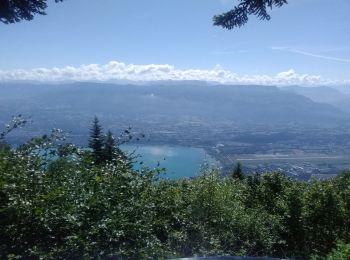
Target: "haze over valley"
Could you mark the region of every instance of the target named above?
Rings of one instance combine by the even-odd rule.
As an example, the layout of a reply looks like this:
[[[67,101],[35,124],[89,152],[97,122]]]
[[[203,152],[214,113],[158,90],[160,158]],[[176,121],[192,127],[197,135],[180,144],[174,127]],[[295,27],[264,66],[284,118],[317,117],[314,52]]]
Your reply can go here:
[[[146,135],[138,144],[159,145],[172,145],[202,148],[219,162],[224,172],[228,172],[237,161],[241,161],[248,172],[283,171],[290,175],[305,179],[322,174],[327,176],[349,166],[350,146],[350,120],[348,96],[338,90],[328,87],[283,87],[248,85],[223,85],[216,83],[200,81],[155,81],[141,84],[115,84],[84,82],[60,84],[18,82],[1,84],[0,111],[1,123],[7,122],[11,115],[21,114],[32,119],[33,123],[9,136],[9,142],[20,143],[29,138],[47,133],[53,128],[61,128],[69,133],[69,141],[86,147],[92,118],[97,115],[104,126],[117,134],[131,126],[134,132]],[[333,96],[327,93],[335,93]]]

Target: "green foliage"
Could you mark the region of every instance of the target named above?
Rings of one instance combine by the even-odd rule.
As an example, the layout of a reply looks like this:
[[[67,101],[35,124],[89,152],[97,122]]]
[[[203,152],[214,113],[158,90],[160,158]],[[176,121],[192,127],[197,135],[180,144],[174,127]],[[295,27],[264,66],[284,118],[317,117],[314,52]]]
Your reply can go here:
[[[115,139],[111,131],[108,131],[106,135],[103,134],[103,130],[101,126],[97,117],[95,116],[92,126],[90,130],[89,148],[92,150],[92,154],[86,153],[88,157],[90,154],[90,158],[95,165],[99,165],[109,163],[113,164],[122,162],[130,166],[131,158],[128,158],[119,147],[119,143]],[[131,140],[132,136],[130,132],[130,128],[126,130],[125,129],[124,134],[120,137],[121,143],[126,142]]]
[[[329,260],[345,260],[350,259],[350,244],[340,243],[338,243],[336,248],[332,250],[332,252],[328,254],[326,259]]]
[[[305,194],[304,198],[304,207],[303,214],[306,236],[306,246],[312,249],[313,253],[320,254],[327,252],[333,248],[337,240],[343,238],[344,218],[342,203],[337,190],[336,190],[332,181],[326,181],[322,182],[314,181]]]
[[[1,132],[0,133],[0,143],[3,143],[5,139],[6,136],[14,130],[20,128],[24,126],[28,123],[28,119],[25,118],[20,114],[16,116],[12,116],[12,117],[11,121],[7,124],[5,125],[5,129]]]
[[[40,158],[10,152],[1,158],[0,168],[1,174],[1,235],[1,249],[2,257],[11,254],[26,258],[36,256],[40,256],[48,258],[76,258],[94,256],[123,255],[141,258],[142,254],[150,254],[157,251],[157,240],[152,244],[147,243],[153,241],[149,218],[149,210],[145,205],[150,183],[154,177],[154,173],[150,171],[143,173],[134,172],[120,164],[89,168],[78,160],[70,160],[63,158],[53,161],[46,170],[41,167]]]
[[[102,126],[101,126],[97,117],[95,116],[92,126],[90,130],[89,148],[93,149],[92,150],[92,154],[94,162],[98,165],[104,162],[104,156],[103,152],[104,144],[104,138],[102,130]]]
[[[143,169],[136,171],[131,168],[127,156],[115,156],[112,163],[95,164],[90,152],[70,144],[59,145],[57,141],[62,140],[60,131],[56,129],[49,135],[33,139],[16,149],[0,149],[0,258],[87,259],[113,257],[131,259],[159,259],[190,256],[227,255],[271,256],[285,258],[310,259],[348,259],[350,236],[350,173],[345,171],[333,180],[313,180],[308,183],[297,181],[278,173],[248,176],[244,179],[224,177],[216,169],[204,169],[202,175],[193,179],[169,180],[158,177],[159,169]],[[49,155],[54,147],[54,160]],[[111,132],[107,137],[112,138]]]
[[[117,149],[116,145],[115,140],[111,131],[108,131],[106,136],[105,139],[103,150],[103,156],[105,160],[111,162],[116,154],[117,153]]]
[[[241,180],[245,177],[244,176],[242,169],[242,166],[240,162],[237,162],[234,168],[232,173],[232,177],[233,179],[237,179]]]

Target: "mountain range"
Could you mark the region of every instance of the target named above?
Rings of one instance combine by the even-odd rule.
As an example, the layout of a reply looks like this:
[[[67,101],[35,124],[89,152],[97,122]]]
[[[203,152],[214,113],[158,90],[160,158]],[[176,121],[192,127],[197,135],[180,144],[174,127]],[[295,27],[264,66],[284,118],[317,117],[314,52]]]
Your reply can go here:
[[[193,128],[211,129],[223,127],[258,126],[267,126],[272,128],[277,125],[289,126],[318,127],[332,127],[350,122],[350,116],[347,101],[349,97],[336,90],[325,88],[312,88],[290,87],[282,89],[274,86],[255,86],[221,85],[212,83],[185,81],[173,82],[155,82],[135,85],[131,84],[117,84],[84,82],[59,84],[37,83],[0,83],[0,123],[6,123],[12,115],[21,114],[32,117],[33,123],[26,132],[34,135],[45,133],[51,128],[58,127],[79,135],[87,135],[93,117],[97,115],[105,126],[113,130],[122,129],[130,125],[147,132],[165,126],[174,131],[182,131]]]
[[[339,88],[335,88],[323,86],[319,87],[308,87],[292,86],[280,88],[306,97],[314,101],[314,102],[330,104],[339,109],[345,112],[350,113],[350,92],[348,92],[350,88],[344,88],[346,87]]]

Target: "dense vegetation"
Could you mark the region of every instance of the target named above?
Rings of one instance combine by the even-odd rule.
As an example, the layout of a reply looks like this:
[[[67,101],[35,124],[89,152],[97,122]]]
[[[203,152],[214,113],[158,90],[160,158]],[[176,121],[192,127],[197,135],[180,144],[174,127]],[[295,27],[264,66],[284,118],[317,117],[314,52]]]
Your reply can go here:
[[[107,258],[111,256],[134,259],[165,258],[199,255],[240,255],[322,259],[328,255],[328,259],[350,259],[350,172],[344,172],[332,180],[313,180],[307,183],[291,179],[279,173],[269,173],[253,176],[241,176],[236,168],[233,176],[222,177],[217,170],[204,169],[202,175],[193,179],[168,180],[156,169],[133,170],[130,166],[130,158],[121,155],[117,148],[113,158],[96,162],[94,150],[81,150],[73,145],[59,145],[60,131],[55,130],[52,134],[32,140],[16,148],[11,148],[3,142],[0,149],[0,258],[39,258],[50,259]]]

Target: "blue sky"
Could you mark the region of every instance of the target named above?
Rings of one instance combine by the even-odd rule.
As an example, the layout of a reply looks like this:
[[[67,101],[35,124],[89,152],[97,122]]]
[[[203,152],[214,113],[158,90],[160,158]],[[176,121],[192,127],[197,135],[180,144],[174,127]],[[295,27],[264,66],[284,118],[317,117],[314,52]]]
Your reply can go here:
[[[271,12],[272,20],[263,22],[252,17],[245,27],[229,31],[212,25],[212,16],[230,9],[237,2],[233,0],[68,0],[57,5],[50,1],[46,16],[38,16],[32,21],[9,25],[0,24],[2,39],[0,43],[0,79],[35,79],[41,75],[45,81],[54,72],[60,74],[59,79],[75,73],[80,74],[69,77],[80,80],[88,73],[104,73],[109,67],[111,61],[117,62],[119,73],[135,73],[135,67],[138,74],[137,80],[142,79],[141,74],[146,75],[145,79],[152,79],[154,72],[161,67],[161,80],[168,71],[177,77],[187,79],[188,73],[192,73],[190,79],[204,79],[214,71],[215,77],[230,75],[232,81],[237,78],[259,83],[266,78],[268,83],[276,83],[268,80],[282,77],[303,79],[308,77],[318,83],[350,81],[350,18],[348,14],[350,7],[350,0],[289,0],[289,4]],[[119,78],[128,79],[125,75]],[[36,68],[42,68],[39,73]],[[111,79],[100,75],[104,79]],[[147,74],[151,70],[153,74]]]

